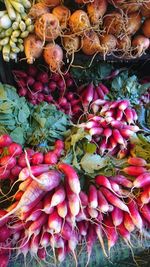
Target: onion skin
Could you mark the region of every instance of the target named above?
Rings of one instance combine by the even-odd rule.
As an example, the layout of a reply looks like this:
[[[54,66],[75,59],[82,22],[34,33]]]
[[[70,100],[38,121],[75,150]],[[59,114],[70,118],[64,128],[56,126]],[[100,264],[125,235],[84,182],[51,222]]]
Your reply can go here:
[[[88,16],[86,12],[82,10],[76,10],[70,17],[69,22],[69,26],[72,32],[80,35],[83,35],[85,30],[88,30],[86,29],[90,28],[90,22]]]
[[[30,10],[28,14],[30,18],[31,17],[32,19],[36,19],[42,15],[49,12],[49,8],[43,3],[39,2],[39,3],[33,5]]]
[[[34,34],[29,34],[24,40],[24,51],[27,59],[27,63],[29,64],[33,64],[34,61],[41,56],[43,49],[43,45],[42,41],[38,39],[38,37]]]
[[[144,34],[147,38],[150,38],[150,18],[149,18],[145,20],[142,26],[142,30]]]
[[[117,6],[119,8],[125,12],[127,14],[129,14],[139,11],[139,10],[141,7],[142,3],[135,2],[132,0],[128,0],[127,2],[125,1],[122,3],[118,3]]]
[[[104,30],[106,27],[106,32],[107,34],[111,34],[115,36],[118,36],[122,31],[124,23],[122,15],[118,12],[116,12],[114,11],[109,14],[105,15],[104,20],[103,26]]]
[[[134,35],[140,28],[142,23],[142,19],[141,21],[142,18],[140,14],[138,13],[140,12],[136,12],[128,15],[128,20],[126,26],[126,34],[130,35]]]
[[[49,7],[51,7],[51,8],[61,4],[62,0],[41,0],[42,4],[43,3]]]

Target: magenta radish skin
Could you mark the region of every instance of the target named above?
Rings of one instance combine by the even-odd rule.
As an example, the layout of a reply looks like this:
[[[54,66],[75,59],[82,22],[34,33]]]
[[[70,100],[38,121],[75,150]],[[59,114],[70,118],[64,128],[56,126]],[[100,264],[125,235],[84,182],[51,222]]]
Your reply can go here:
[[[115,117],[116,120],[121,121],[123,117],[123,112],[122,111],[118,109]]]
[[[19,156],[22,152],[22,146],[19,144],[15,143],[11,143],[8,148],[8,151],[9,155],[15,156]]]
[[[93,247],[96,241],[97,235],[96,237],[96,233],[94,228],[95,227],[91,225],[91,227],[89,227],[88,232],[86,237],[87,251],[88,257],[86,265],[87,267],[90,260],[91,255]]]
[[[4,167],[0,167],[0,180],[10,179],[9,178],[10,174],[10,170],[9,170]]]
[[[106,252],[104,243],[103,238],[103,234],[102,229],[100,225],[96,225],[95,228],[96,233],[100,243],[102,249],[105,256],[108,257],[108,256]]]
[[[103,91],[100,86],[97,86],[95,89],[100,99],[104,99],[105,95]]]
[[[42,212],[42,207],[43,205],[41,200],[31,211],[30,214],[26,220],[27,221],[35,221],[41,216]]]
[[[51,207],[57,206],[57,205],[61,203],[65,200],[66,194],[63,186],[60,186],[55,192],[52,197],[51,202]]]
[[[31,171],[34,176],[38,176],[49,170],[49,165],[45,164],[41,164],[43,165],[31,166]],[[29,171],[27,167],[26,167],[24,168],[23,168],[19,175],[19,180],[23,181],[29,177],[30,175]]]
[[[124,212],[124,218],[123,222],[125,227],[127,230],[127,231],[131,232],[134,231],[135,227],[135,226],[132,220],[130,215],[128,213]]]
[[[120,200],[120,199],[107,189],[103,187],[101,187],[101,190],[104,195],[109,202],[116,207],[117,207],[122,210],[128,212],[129,212],[129,209],[125,203],[124,205],[124,202]]]
[[[130,124],[134,123],[133,114],[132,110],[130,108],[126,108],[124,112],[124,113],[126,117],[127,122]]]
[[[98,204],[98,199],[97,190],[95,186],[94,185],[90,185],[89,190],[89,196],[88,200],[89,202],[89,206],[94,209],[97,208]]]
[[[50,151],[44,155],[44,163],[46,164],[55,165],[57,163],[58,159],[56,155],[53,151]]]
[[[51,214],[54,210],[53,206],[52,208],[51,205],[51,200],[53,193],[53,191],[50,192],[49,191],[45,197],[44,196],[43,203],[43,211],[47,214]]]
[[[48,220],[48,232],[53,233],[53,232],[58,233],[60,233],[62,224],[62,219],[58,214],[56,210],[55,210],[49,215]]]
[[[51,234],[47,232],[43,232],[40,240],[40,245],[44,248],[45,248],[49,245],[49,241],[51,236]]]
[[[101,88],[104,94],[108,94],[109,92],[109,90],[104,84],[100,83],[98,84],[100,88]]]
[[[43,163],[44,158],[43,153],[39,152],[35,153],[32,157],[31,161],[32,165],[38,165]]]
[[[127,129],[121,129],[119,130],[123,138],[127,139],[134,134],[133,133],[131,130]]]
[[[112,130],[110,128],[106,128],[105,130],[104,128],[103,134],[106,138],[106,141],[107,143],[108,139],[112,134]]]
[[[146,186],[150,184],[150,173],[146,172],[141,174],[134,180],[133,185],[133,187],[136,188],[140,188]]]
[[[11,173],[14,177],[18,177],[18,176],[22,169],[20,166],[17,165],[15,166],[11,169]]]
[[[40,234],[36,235],[32,235],[30,241],[30,252],[31,256],[37,256],[38,248],[39,248]]]
[[[89,134],[92,136],[95,135],[101,135],[103,132],[103,128],[97,127],[93,127],[89,130]]]
[[[128,188],[132,188],[133,185],[131,181],[126,178],[125,176],[121,175],[118,175],[110,177],[111,180],[114,181],[120,185],[121,185]]]
[[[6,167],[8,169],[12,169],[17,163],[16,158],[13,157],[8,155],[9,156],[3,156],[0,160],[0,165]]]
[[[125,145],[124,140],[121,134],[120,135],[120,131],[117,129],[113,129],[112,133],[113,131],[113,137],[114,139],[118,144]]]
[[[11,137],[9,135],[5,134],[4,134],[0,136],[0,148],[7,147],[8,146],[13,142]]]
[[[4,219],[2,219],[0,222],[0,227],[1,227],[7,224],[8,220],[8,218]],[[2,210],[1,208],[0,213],[0,218],[3,218],[4,216],[5,215],[8,213],[6,210]]]
[[[132,176],[138,176],[142,174],[146,173],[147,169],[146,171],[146,168],[137,166],[130,166],[123,169],[124,174],[125,173]]]
[[[130,210],[130,215],[132,219],[133,222],[138,229],[142,230],[143,226],[143,222],[139,212],[138,209],[138,207],[135,201],[133,200],[129,200],[128,204],[129,212]]]
[[[88,107],[90,103],[93,99],[94,93],[94,86],[92,83],[88,85],[82,94],[82,104],[85,110],[87,111]]]
[[[55,170],[51,170],[49,171],[44,173],[38,176],[37,175],[37,180],[36,180],[40,189],[42,189],[42,190],[47,192],[57,187],[59,184],[61,180],[61,173]]]
[[[40,228],[46,223],[48,219],[48,215],[43,213],[42,213],[38,219],[37,221],[31,222],[33,223],[29,226],[28,230],[30,235],[31,232],[31,234],[35,232],[35,231],[39,231],[40,233]]]
[[[127,162],[128,162],[128,164],[135,166],[139,166],[143,167],[147,165],[146,159],[145,161],[143,158],[134,157],[130,157]]]
[[[83,208],[88,206],[88,197],[86,193],[82,191],[80,191],[79,195]]]
[[[38,248],[37,255],[40,260],[44,261],[46,259],[47,253],[44,247],[40,248]]]
[[[64,201],[57,205],[57,210],[58,214],[60,217],[65,219],[66,215],[67,215],[68,209],[67,201],[65,199]]]
[[[9,254],[0,254],[0,259],[1,267],[7,267],[9,262],[9,257],[10,259]]]
[[[106,237],[108,241],[108,249],[110,253],[110,250],[116,243],[118,239],[118,235],[116,230],[111,220],[107,217],[108,218],[105,218],[104,222],[106,234]]]
[[[127,100],[124,100],[120,101],[120,102],[118,106],[118,108],[122,111],[124,111],[129,105],[130,107],[130,102]]]
[[[123,239],[127,240],[125,241],[130,241],[130,232],[125,228],[123,223],[121,224],[117,227],[117,229],[121,237],[123,237]]]
[[[122,210],[116,207],[114,207],[113,211],[111,213],[112,220],[115,227],[116,227],[122,223],[124,219],[123,212]]]
[[[140,211],[142,215],[148,222],[150,225],[150,206],[148,205],[142,205],[144,206],[140,207]]]
[[[150,201],[150,186],[144,190],[140,195],[141,202],[144,204],[148,204]]]
[[[109,205],[105,197],[101,191],[102,190],[98,190],[98,208],[101,212],[106,213],[104,212],[108,212],[109,208]]]
[[[4,242],[5,241],[9,238],[11,234],[11,230],[5,225],[4,225],[0,227],[0,234],[1,232],[0,237],[0,242]]]
[[[99,175],[95,177],[95,181],[97,185],[106,187],[107,188],[111,190],[112,188],[110,183],[107,177],[100,175]]]
[[[64,163],[59,163],[58,165],[58,169],[65,174],[65,178],[71,189],[74,193],[78,195],[79,194],[81,190],[79,178],[76,172],[72,166],[68,164]]]
[[[80,210],[80,207],[79,196],[70,190],[67,189],[67,191],[68,205],[72,216],[75,216],[73,217],[77,216]]]

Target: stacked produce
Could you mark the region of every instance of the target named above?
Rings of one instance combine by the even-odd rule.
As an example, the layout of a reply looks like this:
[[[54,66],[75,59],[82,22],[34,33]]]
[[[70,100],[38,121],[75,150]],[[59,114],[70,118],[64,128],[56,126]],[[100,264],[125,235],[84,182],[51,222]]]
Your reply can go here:
[[[149,47],[150,43],[149,39],[150,37],[149,28],[150,22],[149,15],[149,3],[133,3],[129,1],[122,1],[119,5],[117,1],[97,0],[91,1],[74,1],[78,4],[74,6],[74,10],[69,6],[67,2],[62,4],[60,0],[55,2],[52,6],[51,1],[47,3],[43,1],[32,6],[28,15],[35,21],[35,27],[34,34],[30,35],[26,38],[24,44],[27,61],[30,65],[41,55],[43,49],[43,56],[45,61],[49,66],[51,71],[55,72],[59,72],[63,65],[64,55],[63,48],[65,51],[65,55],[70,61],[70,66],[74,59],[74,54],[80,51],[89,56],[98,54],[104,57],[111,54],[117,57],[135,58],[144,54]],[[61,44],[59,38],[61,36]]]
[[[24,51],[24,47],[23,42],[24,38],[28,36],[29,33],[33,31],[34,27],[32,23],[32,21],[27,15],[28,10],[31,6],[31,5],[30,1],[24,1],[6,0],[4,1],[6,8],[6,10],[0,11],[0,51],[2,51],[3,59],[8,62],[12,59],[16,61],[17,61],[17,54]]]
[[[106,257],[108,257],[111,249],[116,243],[120,235],[128,246],[132,246],[132,242],[131,235],[137,231],[141,236],[146,232],[146,228],[150,224],[149,209],[149,205],[150,175],[149,166],[144,159],[135,157],[129,158],[125,168],[120,167],[118,175],[116,170],[116,175],[108,177],[101,175],[97,175],[92,181],[89,176],[90,183],[86,192],[81,189],[80,180],[80,176],[71,165],[62,162],[60,157],[64,148],[64,143],[58,139],[54,145],[54,149],[46,154],[39,153],[33,151],[29,154],[25,149],[24,159],[24,164],[20,166],[22,169],[17,176],[16,181],[20,182],[18,190],[12,197],[15,201],[5,210],[1,210],[0,215],[0,227],[1,233],[0,240],[2,249],[0,255],[1,260],[8,262],[12,249],[18,248],[17,255],[23,254],[26,260],[27,253],[29,252],[32,258],[34,257],[44,261],[50,260],[48,251],[52,248],[55,265],[57,261],[61,262],[65,259],[68,253],[72,254],[75,260],[77,267],[77,257],[76,250],[80,244],[86,240],[87,258],[87,264],[89,262],[93,246],[98,239]],[[0,139],[0,146],[2,151],[7,150],[10,155],[18,155],[18,162],[21,161],[22,153],[20,146],[14,144],[9,135],[2,135]],[[10,169],[9,160],[5,164],[6,169]],[[137,198],[135,188],[140,189]],[[103,239],[107,238],[107,248]],[[57,160],[53,161],[54,154]],[[3,156],[1,159],[1,169],[3,159]],[[2,251],[4,246],[7,251]],[[9,244],[9,250],[6,249]],[[9,173],[7,177],[9,180]]]

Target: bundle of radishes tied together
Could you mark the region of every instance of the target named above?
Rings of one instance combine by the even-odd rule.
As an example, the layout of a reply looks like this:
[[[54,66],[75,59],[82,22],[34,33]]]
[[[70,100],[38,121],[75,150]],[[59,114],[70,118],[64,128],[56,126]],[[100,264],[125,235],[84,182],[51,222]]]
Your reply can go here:
[[[0,259],[8,262],[12,250],[16,249],[17,255],[23,254],[26,260],[27,254],[45,262],[50,261],[48,249],[52,249],[54,258],[54,265],[57,261],[62,262],[68,254],[72,253],[77,266],[77,249],[79,245],[86,243],[88,256],[87,263],[89,262],[93,246],[98,239],[105,255],[108,257],[112,248],[116,243],[120,235],[129,247],[132,247],[132,238],[133,233],[138,231],[142,236],[146,231],[150,224],[150,199],[149,195],[150,183],[150,175],[149,164],[143,159],[134,157],[127,159],[127,166],[123,170],[120,166],[119,172],[116,175],[108,177],[100,175],[96,175],[95,179],[91,181],[88,189],[86,192],[81,189],[80,181],[80,177],[71,165],[61,162],[55,162],[50,161],[52,154],[56,153],[58,160],[64,147],[62,141],[57,140],[55,143],[54,151],[47,153],[45,159],[48,164],[48,169],[42,170],[41,166],[42,161],[38,162],[33,158],[36,153],[29,157],[26,150],[24,155],[26,164],[17,177],[20,182],[18,190],[13,196],[14,202],[5,210],[1,210],[0,215],[0,229],[1,233],[0,240],[1,244]],[[11,138],[6,135],[2,135],[0,141],[1,151],[13,144]],[[107,238],[107,247],[103,242]],[[137,187],[140,192],[136,195]],[[3,248],[6,249],[4,253]]]
[[[90,134],[92,138],[92,142],[98,144],[98,154],[103,155],[107,152],[111,152],[111,155],[115,155],[118,154],[118,157],[121,158],[127,155],[129,151],[128,152],[129,144],[129,140],[132,135],[141,129],[135,124],[138,118],[136,111],[131,106],[129,100],[119,100],[113,101],[97,99],[98,100],[88,103],[88,106],[90,106],[86,121],[77,125],[77,127],[83,128]]]

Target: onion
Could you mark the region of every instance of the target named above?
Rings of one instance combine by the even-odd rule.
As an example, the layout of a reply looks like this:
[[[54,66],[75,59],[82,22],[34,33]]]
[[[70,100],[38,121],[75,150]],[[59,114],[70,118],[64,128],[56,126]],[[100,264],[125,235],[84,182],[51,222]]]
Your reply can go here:
[[[122,3],[118,3],[117,6],[119,8],[124,11],[126,11],[124,12],[128,14],[133,13],[139,11],[139,10],[141,7],[142,3],[138,2],[134,2],[133,0],[127,0],[129,1],[125,1]]]
[[[142,30],[145,36],[149,38],[150,38],[150,18],[149,18],[145,20],[142,26]]]
[[[87,7],[87,12],[90,20],[93,26],[94,25],[99,24],[99,19],[102,18],[106,11],[107,10],[107,6],[108,4],[106,0],[94,0],[94,2],[88,4]]]
[[[80,38],[79,36],[67,35],[69,36],[65,35],[66,36],[62,38],[62,41],[64,49],[66,50],[68,54],[71,54],[79,50],[80,46]]]
[[[61,29],[66,29],[67,27],[68,21],[71,14],[70,10],[66,7],[62,5],[60,6],[55,7],[52,11],[52,14],[56,16],[58,18],[60,25]]]

